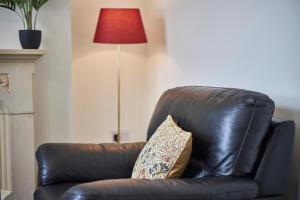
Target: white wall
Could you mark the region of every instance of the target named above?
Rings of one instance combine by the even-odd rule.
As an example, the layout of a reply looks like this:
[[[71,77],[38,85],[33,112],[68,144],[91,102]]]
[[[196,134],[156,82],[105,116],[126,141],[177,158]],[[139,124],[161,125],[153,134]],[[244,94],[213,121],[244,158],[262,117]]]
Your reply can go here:
[[[37,68],[36,75],[36,132],[38,135],[38,144],[46,142],[69,142],[72,138],[72,105],[71,86],[72,78],[71,33],[71,25],[69,0],[50,0],[40,12],[39,17],[40,27],[44,30],[43,41],[43,47],[48,50],[48,56],[42,59]]]
[[[35,114],[36,144],[47,142],[63,142],[70,141],[72,129],[71,122],[71,64],[71,38],[70,17],[69,0],[51,0],[41,8],[39,15],[37,29],[43,30],[43,36],[41,49],[48,49],[48,55],[42,58],[38,64],[35,76],[36,81],[35,85],[36,89],[35,94]],[[21,48],[18,37],[18,30],[22,29],[22,25],[17,17],[11,12],[1,8],[0,11],[0,49],[8,49]]]
[[[152,110],[160,94],[168,88],[185,85],[202,85],[243,88],[266,93],[275,101],[277,106],[276,116],[286,119],[296,120],[297,126],[297,132],[295,152],[299,152],[300,122],[300,61],[299,57],[300,47],[300,1],[294,0],[229,0],[225,1],[209,0],[152,0],[148,5],[149,20],[147,25],[149,36],[149,84],[152,100],[149,110]],[[293,176],[290,187],[290,200],[295,194],[296,180],[299,176],[300,160],[298,153],[294,155]]]
[[[93,39],[100,8],[107,7],[131,7],[140,8],[143,16],[145,18],[145,0],[117,0],[113,1],[109,0],[91,0],[87,3],[81,0],[71,0],[72,15],[73,53],[73,82],[74,112],[74,137],[76,142],[112,142],[112,132],[117,130],[117,79],[116,56],[116,45],[93,44]],[[122,45],[121,66],[121,131],[129,132],[130,135],[124,140],[129,141],[138,141],[145,140],[146,131],[148,123],[148,112],[147,71],[147,63],[146,59],[147,53],[146,44],[139,45]]]

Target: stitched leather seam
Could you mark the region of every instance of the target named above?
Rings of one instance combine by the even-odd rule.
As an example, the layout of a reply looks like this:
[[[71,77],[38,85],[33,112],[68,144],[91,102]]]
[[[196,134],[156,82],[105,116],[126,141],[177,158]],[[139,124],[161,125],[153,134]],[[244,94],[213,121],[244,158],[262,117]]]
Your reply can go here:
[[[103,193],[98,195],[99,194],[90,194],[84,193],[86,194],[80,194],[73,192],[67,192],[66,195],[77,195],[77,197],[93,197],[91,198],[101,197],[105,199],[107,197],[111,197],[134,196],[138,196],[142,197],[145,196],[164,197],[198,197],[203,197],[210,196],[212,197],[218,195],[227,195],[239,193],[243,192],[247,192],[251,193],[257,191],[255,190],[241,190],[239,191],[225,192],[221,193],[207,194],[175,194],[177,195],[171,194],[107,194]]]
[[[232,174],[235,171],[236,165],[242,151],[247,137],[251,126],[253,121],[257,106],[257,101],[255,101],[255,103],[252,113],[251,118],[249,122],[248,126],[246,130],[245,137],[244,135],[243,141],[241,145],[237,156],[232,170]]]

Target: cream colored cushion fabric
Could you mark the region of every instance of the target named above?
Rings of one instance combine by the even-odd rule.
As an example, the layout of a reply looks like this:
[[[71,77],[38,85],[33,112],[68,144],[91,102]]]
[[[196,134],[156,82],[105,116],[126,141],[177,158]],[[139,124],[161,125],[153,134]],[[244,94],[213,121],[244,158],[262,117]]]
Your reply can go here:
[[[132,178],[151,179],[179,178],[183,173],[189,161],[191,155],[192,149],[192,134],[181,129],[174,121],[170,115],[167,118],[160,126],[149,140],[139,155],[134,167],[132,175]]]

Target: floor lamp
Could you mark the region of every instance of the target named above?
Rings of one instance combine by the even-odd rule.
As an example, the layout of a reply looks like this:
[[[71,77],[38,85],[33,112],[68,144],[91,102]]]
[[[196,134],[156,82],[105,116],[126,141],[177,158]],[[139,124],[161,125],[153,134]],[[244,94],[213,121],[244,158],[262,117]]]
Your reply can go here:
[[[120,142],[121,130],[121,69],[121,60],[120,62],[121,45],[126,44],[132,44],[147,43],[147,40],[141,14],[139,9],[117,8],[102,8],[100,11],[99,17],[95,34],[94,39],[94,43],[115,44],[117,47],[117,68],[118,72],[117,76],[118,84],[118,99],[117,103],[118,107],[118,125],[117,134],[114,139],[118,142]]]

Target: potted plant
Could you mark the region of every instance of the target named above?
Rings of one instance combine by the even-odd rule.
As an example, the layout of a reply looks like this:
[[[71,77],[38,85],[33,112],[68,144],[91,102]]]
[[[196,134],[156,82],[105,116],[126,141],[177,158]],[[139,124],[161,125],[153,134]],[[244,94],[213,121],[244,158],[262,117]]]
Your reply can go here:
[[[14,12],[21,20],[23,24],[24,28],[23,30],[19,30],[19,37],[21,45],[23,49],[38,49],[40,45],[41,41],[42,33],[40,30],[36,30],[36,24],[38,13],[40,9],[48,0],[0,0],[0,7],[2,7],[10,10]]]

